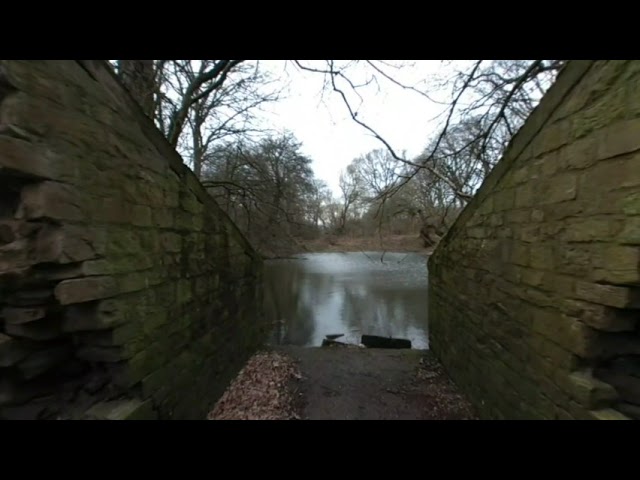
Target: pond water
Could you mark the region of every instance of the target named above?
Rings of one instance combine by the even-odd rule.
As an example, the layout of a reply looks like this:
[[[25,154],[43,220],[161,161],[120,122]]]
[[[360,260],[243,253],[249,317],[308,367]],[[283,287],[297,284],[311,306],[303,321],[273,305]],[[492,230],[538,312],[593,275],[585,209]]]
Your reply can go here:
[[[320,346],[326,334],[345,334],[337,340],[351,343],[359,343],[361,334],[397,337],[411,340],[413,349],[428,349],[427,308],[427,275],[426,258],[420,254],[406,253],[359,252],[355,253],[320,253],[299,255],[293,259],[270,260],[265,263],[265,311],[267,318],[274,326],[271,343],[304,346]]]

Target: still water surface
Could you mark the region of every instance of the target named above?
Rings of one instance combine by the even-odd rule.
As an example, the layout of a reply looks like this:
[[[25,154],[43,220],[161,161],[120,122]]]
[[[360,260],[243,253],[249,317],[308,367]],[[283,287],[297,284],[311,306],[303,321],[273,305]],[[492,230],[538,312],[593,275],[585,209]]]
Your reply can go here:
[[[411,253],[385,253],[381,263],[382,252],[354,253],[320,253],[300,255],[294,259],[271,260],[265,263],[265,311],[267,319],[275,325],[271,343],[304,346],[319,346],[326,334],[346,334],[338,340],[358,344],[362,333],[411,339],[413,348],[428,349],[427,310],[427,270],[425,257]]]

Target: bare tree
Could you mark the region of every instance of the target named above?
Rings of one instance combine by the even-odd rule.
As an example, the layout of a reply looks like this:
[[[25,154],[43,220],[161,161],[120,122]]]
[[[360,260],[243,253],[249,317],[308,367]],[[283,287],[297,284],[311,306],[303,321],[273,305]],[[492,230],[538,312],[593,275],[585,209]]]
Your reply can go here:
[[[203,163],[207,161],[207,155],[214,145],[223,141],[242,141],[256,134],[264,135],[268,131],[259,127],[255,123],[255,113],[263,104],[276,101],[279,97],[279,92],[276,88],[266,89],[273,83],[266,75],[260,72],[257,62],[254,66],[246,63],[237,67],[234,73],[225,84],[193,105],[189,112],[188,121],[189,130],[184,136],[191,139],[191,148],[185,143],[183,150],[190,153],[194,173],[200,178]]]
[[[386,149],[377,149],[367,153],[353,161],[354,168],[358,171],[363,186],[366,190],[367,195],[372,198],[376,197],[384,193],[389,187],[393,185],[401,171],[401,166]]]
[[[313,188],[310,200],[310,218],[313,226],[327,228],[328,224],[329,218],[324,214],[327,208],[332,202],[332,193],[325,181],[315,178],[312,183]]]
[[[359,201],[363,199],[364,189],[364,185],[362,177],[356,166],[353,162],[340,174],[339,181],[339,187],[341,194],[341,207],[339,212],[338,227],[338,233],[344,233],[349,212],[356,206]]]
[[[446,109],[442,126],[431,142],[431,147],[417,159],[408,159],[398,153],[380,133],[358,116],[358,109],[363,100],[358,91],[364,86],[384,81],[404,89],[410,90],[420,95],[430,98],[428,93],[410,85],[406,85],[397,80],[388,62],[360,61],[370,68],[370,77],[357,83],[350,78],[349,69],[354,66],[354,61],[341,63],[334,60],[327,60],[322,68],[312,67],[299,61],[294,62],[302,70],[323,74],[325,88],[334,92],[341,98],[351,118],[382,143],[394,160],[406,167],[391,187],[381,194],[380,198],[385,199],[395,194],[421,170],[427,170],[441,182],[447,184],[457,198],[466,203],[473,195],[465,192],[434,159],[440,156],[440,161],[451,154],[459,154],[474,146],[476,154],[483,153],[488,166],[496,160],[488,160],[489,154],[493,149],[492,156],[499,156],[510,139],[523,122],[564,64],[562,60],[547,60],[473,61],[446,82],[452,85],[451,98]],[[473,138],[453,152],[442,154],[441,147],[453,126],[468,115],[475,116],[477,129]]]
[[[273,87],[273,82],[259,69],[259,61],[229,60],[121,60],[115,62],[123,82],[142,106],[146,114],[151,117],[173,146],[177,148],[190,163],[196,175],[200,176],[203,163],[214,144],[232,138],[239,138],[264,132],[255,125],[255,111],[265,103],[277,100],[280,91]]]
[[[188,119],[190,110],[197,104],[204,101],[215,91],[221,89],[228,77],[243,60],[205,60],[201,61],[181,60],[174,60],[165,63],[159,79],[161,85],[164,85],[166,90],[162,93],[157,112],[166,137],[173,146],[177,146],[184,127]]]
[[[312,218],[313,206],[317,192],[310,159],[300,152],[301,145],[290,133],[274,137],[267,137],[254,144],[232,142],[216,147],[205,165],[203,172],[203,184],[244,231],[257,247],[271,251],[292,242],[293,236],[304,233],[313,227]]]
[[[153,61],[120,61],[119,72],[130,90],[174,146],[191,161],[194,172],[214,187],[213,192],[225,207],[249,232],[270,231],[280,228],[288,234],[305,226],[318,229],[321,224],[344,233],[348,222],[357,223],[378,221],[397,231],[419,224],[432,226],[439,232],[446,228],[468,201],[502,155],[507,146],[564,64],[561,60],[481,60],[455,64],[457,70],[447,78],[433,78],[427,88],[401,83],[397,65],[383,61],[346,61],[326,60],[321,65],[293,60],[297,68],[323,76],[324,94],[333,93],[340,99],[352,120],[376,138],[383,147],[355,159],[340,176],[340,200],[332,200],[325,187],[315,181],[308,162],[299,152],[300,145],[290,138],[271,136],[252,145],[247,139],[261,133],[252,114],[265,103],[278,98],[278,92],[261,88],[269,83],[258,62],[239,60],[157,60]],[[381,88],[384,84],[409,91],[432,100],[434,90],[449,91],[439,126],[430,138],[425,138],[426,149],[414,159],[390,144],[360,113],[363,89]]]

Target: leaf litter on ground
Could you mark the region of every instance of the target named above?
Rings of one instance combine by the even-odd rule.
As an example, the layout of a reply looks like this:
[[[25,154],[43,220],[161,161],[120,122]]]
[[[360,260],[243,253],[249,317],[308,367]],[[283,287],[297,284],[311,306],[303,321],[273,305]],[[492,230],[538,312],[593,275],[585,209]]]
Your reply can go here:
[[[289,357],[278,352],[262,351],[252,356],[207,416],[208,420],[287,420],[300,418],[296,410],[295,394],[292,387],[293,382],[301,379],[300,372],[295,362]]]
[[[416,381],[424,388],[423,405],[423,420],[477,420],[478,416],[470,402],[465,398],[445,372],[440,362],[430,355],[421,358],[416,374]]]

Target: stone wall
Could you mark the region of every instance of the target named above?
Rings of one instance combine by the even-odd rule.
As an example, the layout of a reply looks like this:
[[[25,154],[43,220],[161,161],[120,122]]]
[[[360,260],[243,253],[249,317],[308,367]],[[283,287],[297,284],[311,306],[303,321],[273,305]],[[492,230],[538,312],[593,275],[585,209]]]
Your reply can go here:
[[[640,151],[640,61],[571,61],[511,143],[505,155],[435,251],[429,262],[430,281],[429,294],[430,345],[454,380],[466,392],[485,418],[528,419],[611,419],[640,418]]]
[[[254,306],[260,304],[261,259],[115,78],[102,61],[4,61],[0,62],[0,418],[203,418],[250,351],[260,342],[262,328]]]

